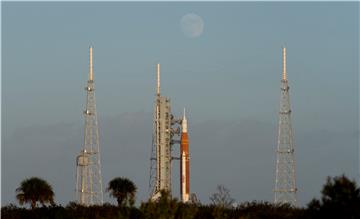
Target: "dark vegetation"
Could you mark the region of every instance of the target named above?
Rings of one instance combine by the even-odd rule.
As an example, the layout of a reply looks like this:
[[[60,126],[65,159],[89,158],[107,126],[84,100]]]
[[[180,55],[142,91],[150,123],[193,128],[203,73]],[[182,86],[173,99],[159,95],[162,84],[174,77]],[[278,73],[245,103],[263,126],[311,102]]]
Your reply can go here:
[[[117,199],[118,205],[120,207],[130,206],[132,207],[134,205],[135,201],[135,196],[137,188],[133,182],[126,178],[123,178],[119,177],[110,181],[106,192],[110,192],[110,196],[111,196]]]
[[[33,178],[26,179],[22,181],[20,185],[16,190],[17,193],[16,198],[18,201],[20,205],[22,205],[26,203],[30,203],[32,210],[36,207],[37,202],[40,202],[44,207],[46,203],[54,204],[53,197],[54,197],[54,193],[51,186],[44,180],[36,177],[31,177]]]
[[[44,186],[44,190],[50,188],[51,192],[46,192],[38,191],[38,195],[34,195],[31,190],[26,190],[25,186],[29,179],[24,180],[16,191],[18,200],[20,205],[28,203],[30,208],[18,207],[12,204],[1,208],[1,218],[6,219],[29,219],[33,218],[46,219],[155,219],[253,219],[262,218],[275,219],[287,218],[291,219],[302,218],[339,218],[343,219],[352,218],[360,218],[360,189],[355,182],[342,175],[338,177],[328,178],[322,190],[320,199],[314,199],[308,204],[306,208],[298,208],[287,205],[277,205],[266,202],[249,202],[243,203],[235,207],[233,205],[234,201],[230,196],[230,191],[223,186],[218,186],[217,191],[209,197],[212,204],[208,205],[204,205],[198,202],[194,203],[182,203],[178,200],[170,197],[166,192],[163,192],[161,198],[156,202],[147,201],[142,203],[138,208],[133,206],[135,200],[136,186],[129,180],[125,178],[116,178],[110,182],[107,190],[111,196],[115,198],[118,202],[118,206],[107,203],[101,206],[94,206],[86,207],[71,201],[66,207],[56,205],[53,201],[53,195],[51,187]],[[30,181],[39,185],[38,177],[35,181]],[[40,185],[49,185],[43,183],[40,178]],[[37,203],[41,203],[38,207]]]

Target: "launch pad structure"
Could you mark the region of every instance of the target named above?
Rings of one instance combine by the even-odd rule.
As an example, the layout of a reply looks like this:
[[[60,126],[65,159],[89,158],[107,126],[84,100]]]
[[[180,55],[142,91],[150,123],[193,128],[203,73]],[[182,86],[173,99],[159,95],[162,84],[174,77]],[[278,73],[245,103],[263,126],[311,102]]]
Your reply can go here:
[[[171,111],[170,99],[160,94],[160,64],[157,64],[157,82],[154,108],[153,123],[153,131],[150,164],[150,178],[149,183],[150,195],[150,199],[154,201],[158,200],[161,196],[161,191],[168,192],[171,196],[172,181],[171,176],[172,172],[172,160],[180,160],[180,180],[185,179],[182,175],[182,171],[187,172],[187,183],[188,181],[187,189],[183,190],[189,192],[189,158],[187,134],[186,132],[187,152],[180,151],[180,157],[172,157],[172,148],[174,144],[182,144],[183,132],[180,140],[174,138],[180,135],[180,125],[183,126],[183,119],[175,119]],[[185,165],[182,169],[182,161],[187,161],[187,166]],[[182,182],[180,182],[181,188],[182,192]],[[182,201],[188,201],[188,197],[187,199]]]
[[[160,64],[157,64],[156,72],[157,78],[156,92],[154,106],[152,141],[150,163],[150,176],[149,183],[150,199],[157,202],[164,192],[171,196],[172,194],[172,160],[179,160],[180,164],[179,174],[180,182],[180,194],[182,202],[188,202],[196,199],[196,195],[190,197],[190,162],[188,128],[187,119],[185,114],[185,110],[182,118],[176,120],[171,111],[171,104],[169,98],[160,94]],[[93,66],[93,48],[90,46],[90,53],[89,76],[85,90],[87,93],[86,108],[84,112],[85,125],[84,126],[84,143],[80,152],[76,158],[76,199],[79,204],[86,206],[103,204],[103,189],[101,171],[99,133],[95,99],[95,92]],[[289,92],[289,88],[286,70],[286,48],[282,48],[282,57],[283,72],[282,73],[278,133],[278,140],[276,154],[276,173],[274,195],[274,202],[283,204],[286,203],[296,207],[296,181],[293,133],[291,121],[291,112]],[[173,146],[178,144],[180,147],[180,155],[172,157]]]
[[[96,109],[94,80],[92,52],[93,48],[90,46],[90,52],[89,77],[87,82],[87,86],[85,89],[87,93],[86,109],[83,112],[85,120],[84,131],[84,144],[79,154],[76,158],[76,199],[78,203],[86,206],[103,204],[103,192],[101,170],[100,156],[99,133]]]
[[[291,112],[289,92],[289,87],[287,78],[286,65],[286,48],[282,48],[282,64],[283,68],[281,84],[281,88],[280,109],[279,114],[278,137],[278,142],[276,154],[277,154],[275,188],[274,192],[275,192],[274,202],[283,204],[287,203],[291,205],[296,206],[296,194],[297,190],[296,185],[295,161],[294,150],[293,131],[291,121]]]

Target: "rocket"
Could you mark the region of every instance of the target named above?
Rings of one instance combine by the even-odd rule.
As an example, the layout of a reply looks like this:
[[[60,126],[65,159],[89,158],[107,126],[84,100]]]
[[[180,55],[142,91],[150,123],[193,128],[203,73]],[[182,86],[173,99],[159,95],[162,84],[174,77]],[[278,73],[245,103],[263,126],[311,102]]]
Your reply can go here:
[[[184,108],[184,113],[181,125],[182,133],[181,132],[180,149],[180,190],[181,198],[182,202],[187,202],[189,201],[190,187],[190,173],[189,152],[189,143],[187,129],[187,120],[185,114],[185,110]]]

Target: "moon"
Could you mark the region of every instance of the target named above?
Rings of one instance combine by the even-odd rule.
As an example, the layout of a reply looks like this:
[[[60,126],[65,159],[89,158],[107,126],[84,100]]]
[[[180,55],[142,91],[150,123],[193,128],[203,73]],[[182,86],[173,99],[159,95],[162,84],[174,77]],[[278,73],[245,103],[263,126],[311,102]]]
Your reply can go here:
[[[203,33],[204,27],[204,23],[202,18],[198,15],[193,13],[188,13],[190,14],[187,14],[182,17],[180,22],[182,31],[186,37],[194,38],[198,37]]]

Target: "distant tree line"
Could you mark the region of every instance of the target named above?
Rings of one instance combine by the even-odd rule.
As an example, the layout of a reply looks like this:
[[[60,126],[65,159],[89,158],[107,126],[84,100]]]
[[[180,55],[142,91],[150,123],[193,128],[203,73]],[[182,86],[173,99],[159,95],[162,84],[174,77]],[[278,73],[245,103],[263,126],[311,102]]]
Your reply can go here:
[[[29,204],[30,208],[20,207],[13,204],[8,205],[1,208],[1,219],[30,219],[34,218],[49,219],[255,219],[260,218],[275,219],[289,218],[287,219],[308,218],[327,218],[356,219],[360,218],[360,189],[355,183],[344,175],[336,177],[328,177],[327,181],[323,187],[321,193],[322,195],[320,199],[314,199],[304,208],[295,207],[285,204],[275,204],[267,202],[256,201],[243,203],[235,206],[234,201],[230,196],[230,192],[226,187],[219,185],[216,192],[210,196],[211,205],[204,205],[197,201],[193,201],[190,203],[183,203],[176,199],[171,197],[167,192],[163,191],[160,199],[157,202],[149,201],[141,203],[140,207],[134,207],[136,192],[137,188],[131,180],[119,177],[110,181],[107,188],[107,192],[117,200],[118,206],[107,203],[100,206],[83,206],[72,201],[65,207],[58,205],[54,202],[54,193],[51,186],[44,180],[36,177],[23,180],[20,185],[16,190],[16,197],[20,205],[24,205]]]

